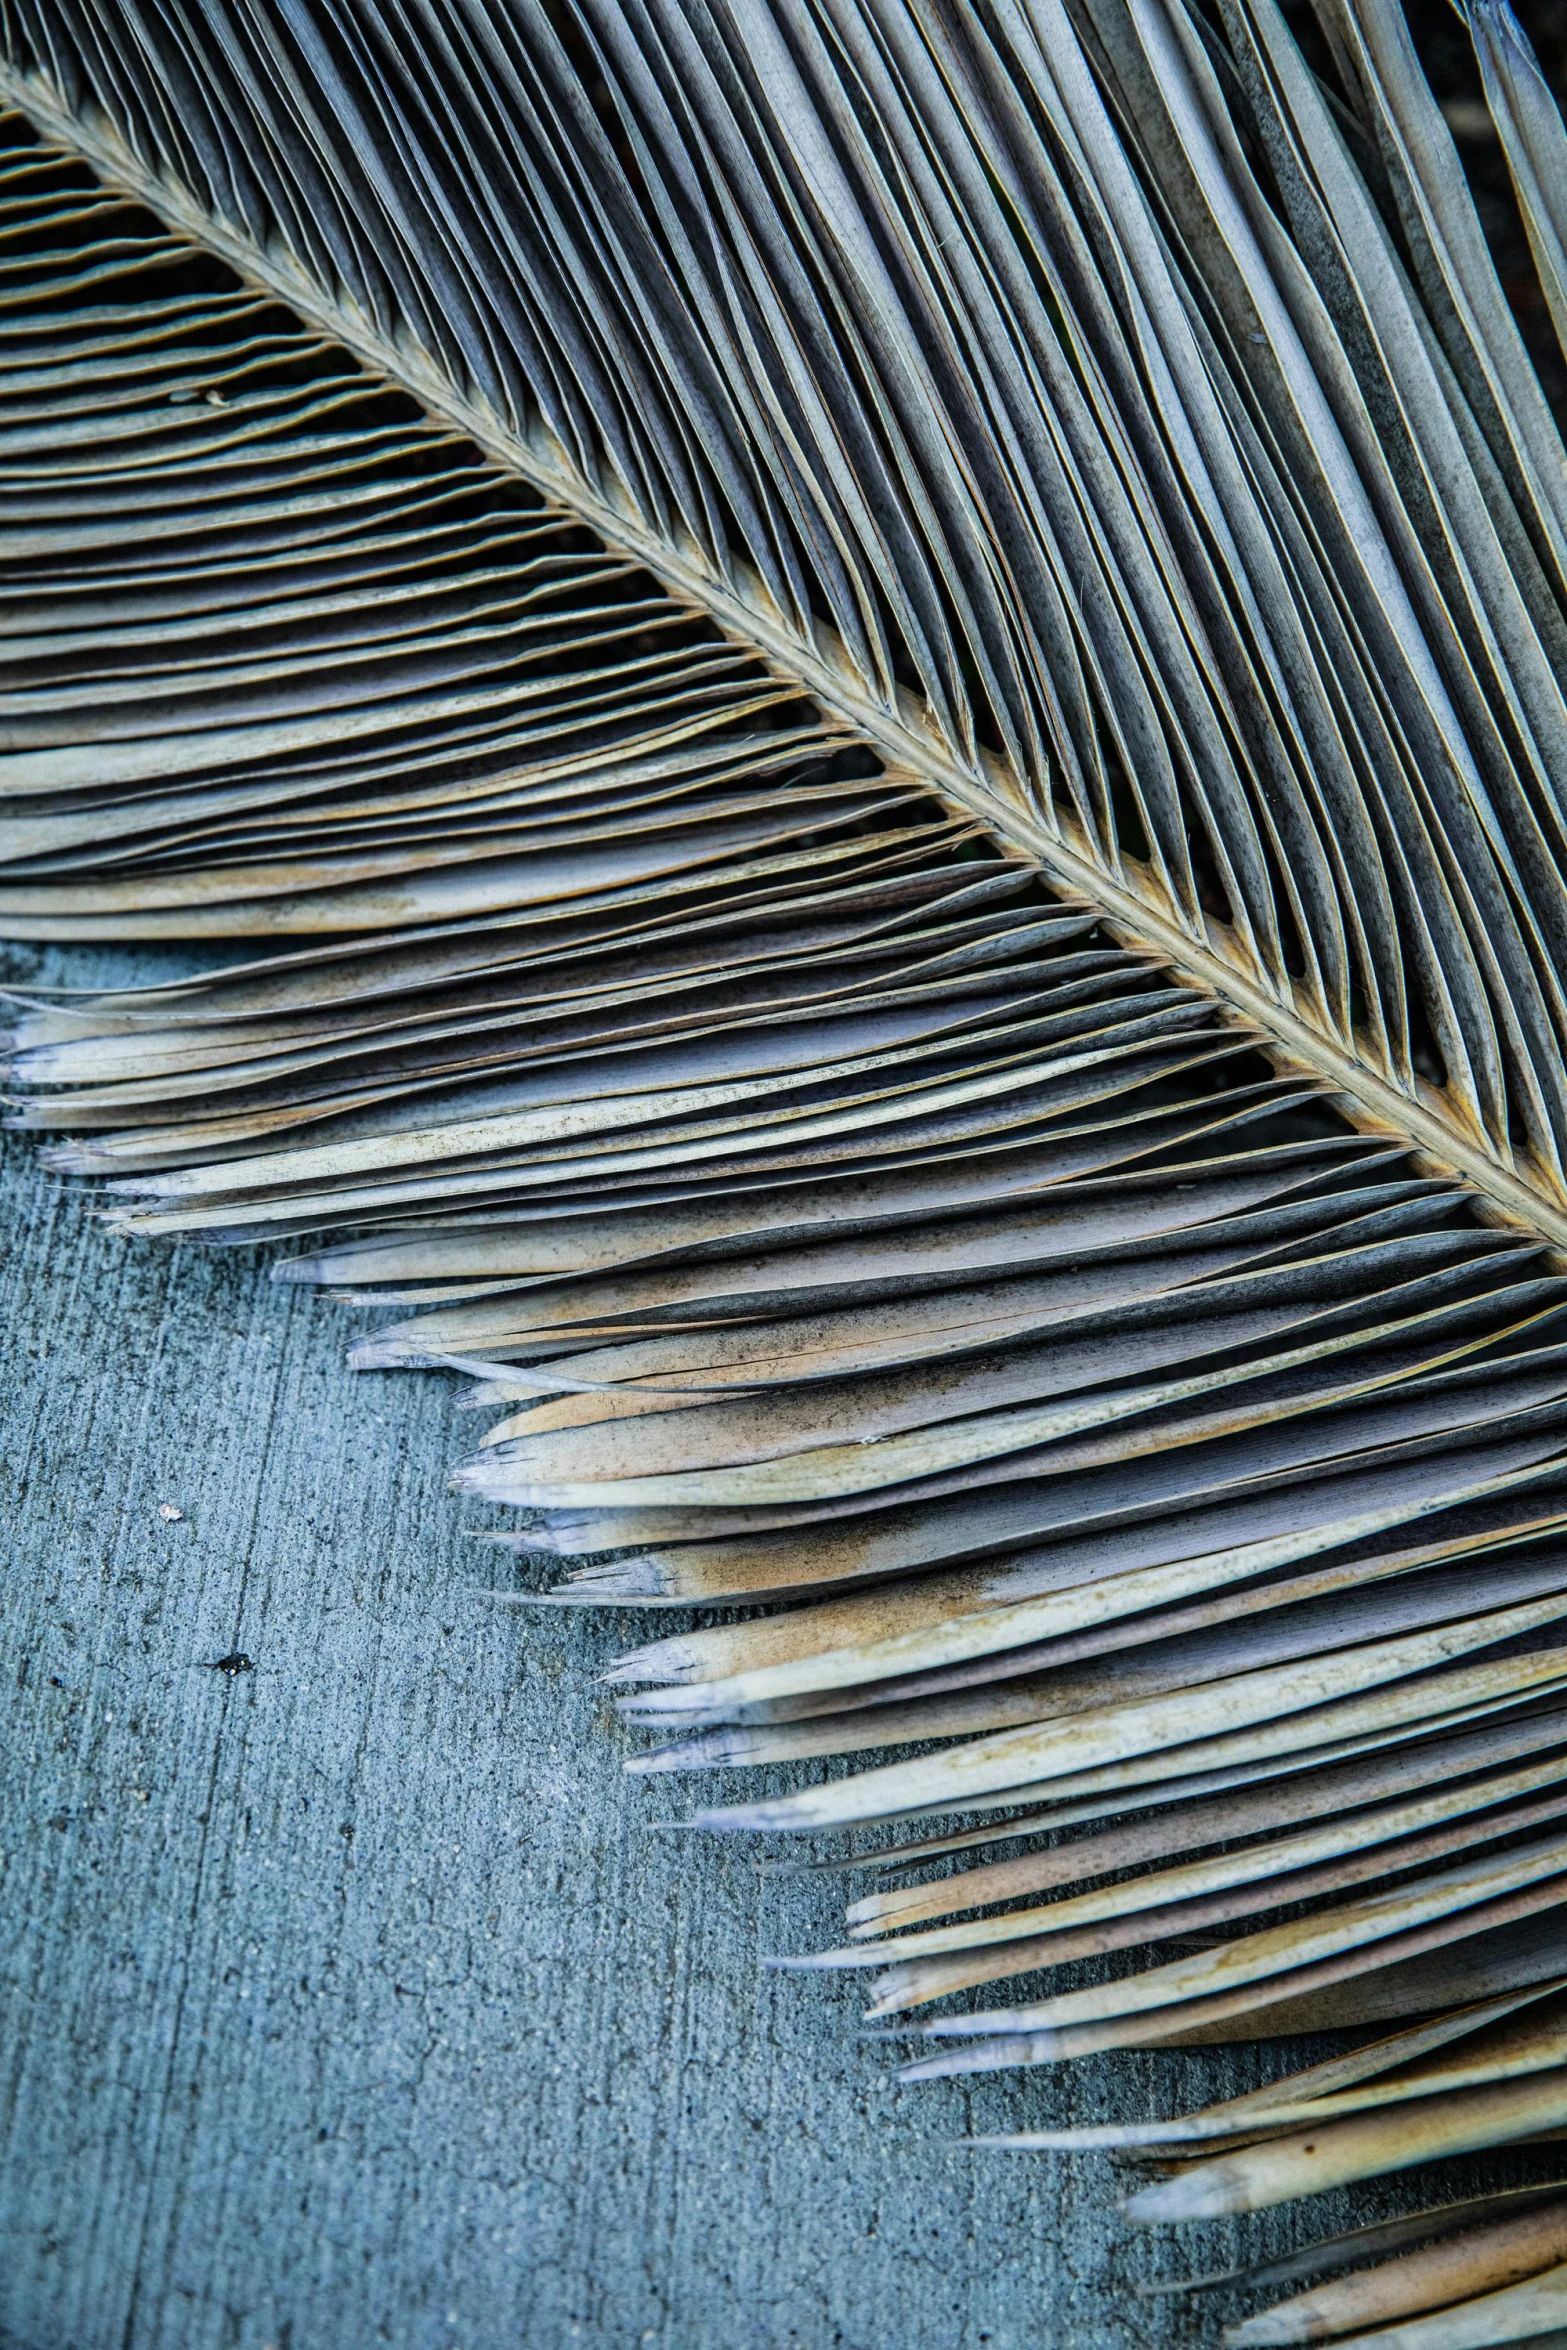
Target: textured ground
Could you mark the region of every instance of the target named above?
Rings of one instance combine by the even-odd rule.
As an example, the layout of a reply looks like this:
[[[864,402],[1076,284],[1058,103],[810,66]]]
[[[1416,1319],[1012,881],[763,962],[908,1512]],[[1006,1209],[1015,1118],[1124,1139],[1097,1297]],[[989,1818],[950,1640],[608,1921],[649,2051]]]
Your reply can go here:
[[[1116,2229],[1109,2165],[962,2151],[960,2132],[1101,2114],[1110,2081],[1122,2110],[1247,2082],[1250,2058],[1132,2058],[981,2086],[895,2091],[886,2048],[856,2039],[851,1990],[764,1973],[759,1958],[832,1936],[840,1888],[758,1874],[751,1856],[648,1831],[671,1791],[620,1780],[621,1733],[593,1684],[594,1666],[641,1629],[498,1609],[476,1594],[496,1556],[464,1538],[444,1470],[467,1436],[439,1379],[344,1374],[339,1316],[242,1256],[129,1248],[15,1143],[7,1152],[0,1323],[10,1339],[1,1519],[11,1542],[0,1643],[3,2028],[0,2032],[0,2346],[8,2350],[322,2350],[658,2345],[661,2350],[1003,2350],[1093,2342],[1098,2350],[1215,2339],[1216,2318],[1130,2298],[1129,2284],[1182,2255]],[[1339,2207],[1189,2240],[1197,2266],[1305,2237]],[[128,963],[12,952],[10,976],[118,977]]]

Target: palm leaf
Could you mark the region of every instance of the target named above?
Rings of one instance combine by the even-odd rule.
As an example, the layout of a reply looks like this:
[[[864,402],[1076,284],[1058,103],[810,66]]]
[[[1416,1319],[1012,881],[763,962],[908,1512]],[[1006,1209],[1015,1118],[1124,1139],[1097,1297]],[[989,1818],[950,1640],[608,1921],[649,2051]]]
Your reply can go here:
[[[285,9],[181,30],[127,8],[108,19],[15,11],[9,93],[167,219],[230,261],[734,633],[884,755],[987,819],[1382,1123],[1417,1141],[1554,1236],[1562,1226],[1561,893],[1552,774],[1567,738],[1560,674],[1566,507],[1551,422],[1499,301],[1439,129],[1405,75],[1376,104],[1415,118],[1394,175],[1442,282],[1428,315],[1379,222],[1328,106],[1269,9],[1231,24],[1225,85],[1194,23],[1105,10],[1078,29],[1056,8],[968,26],[886,12],[778,30],[761,10],[647,17],[618,7],[585,14],[569,50],[541,12],[315,23]],[[1297,240],[1286,237],[1238,134],[1268,150]],[[612,95],[613,127],[590,111],[587,58]],[[1416,1071],[1422,1037],[1441,1058],[1439,1095]]]
[[[128,1232],[311,1242],[280,1274],[415,1312],[359,1342],[360,1365],[450,1365],[508,1410],[456,1482],[533,1520],[508,1543],[583,1560],[556,1604],[804,1603],[655,1642],[623,1660],[629,1714],[688,1733],[638,1763],[658,1773],[876,1753],[871,1769],[696,1815],[715,1831],[895,1825],[889,1869],[1019,1838],[1018,1856],[857,1902],[837,1965],[880,1965],[880,2013],[1134,1943],[1175,1947],[1140,1973],[936,2022],[916,2074],[1048,2061],[1098,2048],[1451,2012],[1387,2059],[1170,2130],[1231,2149],[1138,2199],[1143,2216],[1236,2207],[1347,2179],[1559,2125],[1563,2051],[1535,1988],[1562,1975],[1567,1286],[1551,1251],[1567,1240],[1567,462],[1404,26],[1367,0],[1324,0],[1324,82],[1267,0],[1035,0],[962,12],[879,0],[777,13],[743,0],[584,0],[568,22],[517,0],[153,10],[7,0],[0,184],[0,447],[13,652],[0,718],[0,929],[27,938],[316,940],[177,985],[20,1004],[12,1076],[61,1167],[109,1177]],[[1555,2322],[1556,2218],[1486,2210],[1435,2224],[1425,2279],[1357,2288],[1349,2317],[1464,2298],[1477,2327]],[[1472,30],[1546,302],[1562,331],[1564,130],[1514,21],[1487,0]]]

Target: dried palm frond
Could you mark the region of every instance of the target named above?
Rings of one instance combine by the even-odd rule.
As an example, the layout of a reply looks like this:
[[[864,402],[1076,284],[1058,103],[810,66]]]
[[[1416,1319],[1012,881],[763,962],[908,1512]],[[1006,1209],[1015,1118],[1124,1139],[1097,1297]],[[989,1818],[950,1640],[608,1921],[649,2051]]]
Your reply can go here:
[[[1402,2021],[1396,2037],[1180,2122],[1109,2133],[1174,2167],[1132,2200],[1136,2217],[1231,2211],[1567,2126],[1567,910],[1567,458],[1402,19],[1373,0],[1321,0],[1319,76],[1269,0],[817,0],[785,12],[751,0],[254,0],[179,17],[127,0],[2,0],[0,419],[7,646],[0,714],[0,932],[31,939],[250,939],[273,951],[178,983],[18,1002],[11,1083],[58,1167],[104,1177],[123,1230],[310,1243],[278,1273],[402,1313],[353,1348],[361,1367],[447,1366],[506,1409],[455,1482],[532,1518],[504,1542],[577,1560],[554,1605],[797,1604],[643,1645],[614,1669],[628,1716],[683,1733],[632,1765],[654,1774],[874,1754],[872,1766],[694,1815],[715,1832],[891,1827],[883,1881],[813,1967],[879,1967],[873,2014],[1135,1947],[1151,1964],[931,2022],[914,2077],[1055,2061],[1094,2050]],[[1560,2202],[1483,2199],[1342,2256],[1395,2254],[1242,2333],[1286,2341],[1385,2322],[1434,2349],[1567,2323]],[[1567,130],[1506,7],[1476,0],[1477,58],[1549,314],[1567,334]]]

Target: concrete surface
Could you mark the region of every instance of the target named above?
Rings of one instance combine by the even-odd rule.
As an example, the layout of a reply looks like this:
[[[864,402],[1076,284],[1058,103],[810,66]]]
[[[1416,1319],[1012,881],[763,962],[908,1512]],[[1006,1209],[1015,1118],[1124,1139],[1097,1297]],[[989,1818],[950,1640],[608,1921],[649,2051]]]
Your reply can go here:
[[[1216,2340],[1222,2309],[1133,2299],[1134,2279],[1263,2254],[1350,2220],[1347,2200],[1153,2243],[1118,2226],[1110,2163],[963,2151],[960,2133],[1158,2107],[1251,2084],[1255,2054],[1105,2059],[1072,2072],[897,2092],[887,2047],[857,2038],[854,1987],[765,1973],[760,1958],[835,1937],[843,1881],[760,1876],[752,1856],[649,1831],[672,1786],[622,1781],[623,1737],[592,1675],[646,1620],[558,1620],[485,1602],[497,1555],[466,1541],[444,1471],[469,1436],[439,1378],[344,1373],[340,1311],[268,1279],[255,1258],[128,1246],[95,1224],[86,1192],[45,1175],[16,1140],[5,1151],[5,1609],[0,1631],[4,2042],[0,2052],[0,2342],[6,2350],[502,2350],[651,2344],[662,2350],[1001,2350],[1092,2343],[1100,2350]],[[151,959],[9,949],[10,978],[117,978]],[[1360,2198],[1364,2218],[1415,2200],[1408,2182]]]

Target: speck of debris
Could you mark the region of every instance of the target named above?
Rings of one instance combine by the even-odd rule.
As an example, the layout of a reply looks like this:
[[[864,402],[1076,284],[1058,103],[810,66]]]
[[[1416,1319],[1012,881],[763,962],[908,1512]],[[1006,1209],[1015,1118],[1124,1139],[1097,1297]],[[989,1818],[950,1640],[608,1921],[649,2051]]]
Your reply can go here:
[[[239,1674],[252,1672],[257,1669],[253,1659],[241,1652],[234,1651],[216,1660],[203,1660],[203,1669],[223,1672],[231,1679]]]
[[[157,1514],[161,1520],[171,1523],[183,1520],[185,1513],[183,1508],[170,1502],[159,1504]]]

